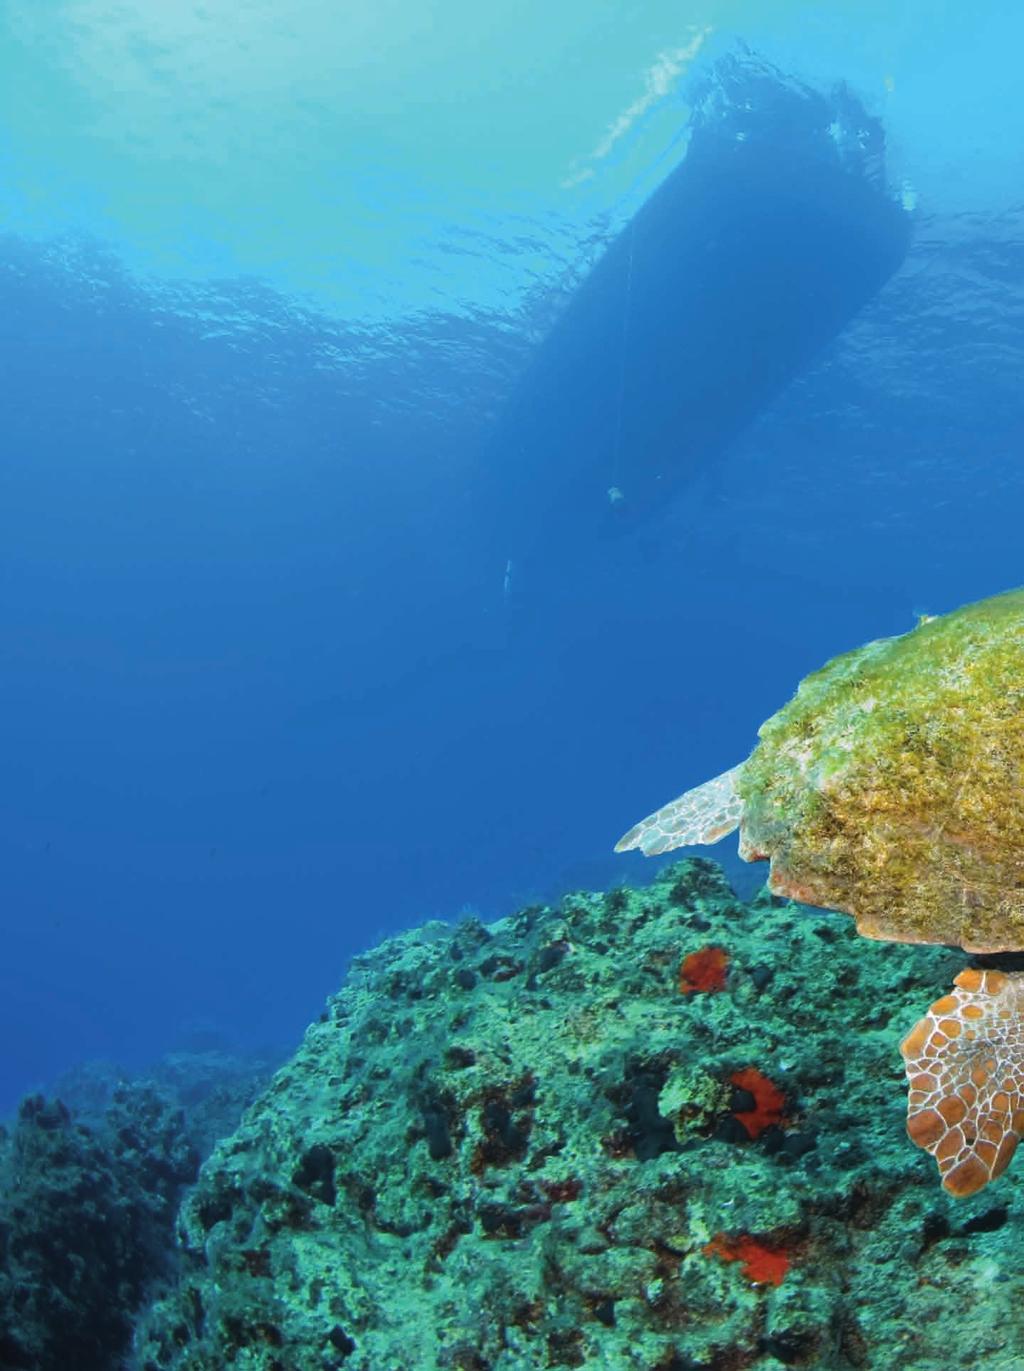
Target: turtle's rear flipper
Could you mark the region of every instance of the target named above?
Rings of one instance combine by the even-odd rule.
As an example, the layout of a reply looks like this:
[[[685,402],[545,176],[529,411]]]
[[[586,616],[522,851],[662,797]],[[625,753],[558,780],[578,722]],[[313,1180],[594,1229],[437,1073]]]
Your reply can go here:
[[[656,855],[684,846],[713,844],[736,829],[741,821],[742,803],[736,789],[736,781],[742,768],[741,764],[680,796],[643,820],[626,833],[616,845],[615,852],[638,848],[647,856]]]
[[[956,976],[952,993],[935,1002],[901,1045],[909,1083],[907,1133],[914,1142],[935,1156],[944,1187],[958,1198],[976,1193],[1005,1170],[1024,1131],[1024,975],[968,969]]]

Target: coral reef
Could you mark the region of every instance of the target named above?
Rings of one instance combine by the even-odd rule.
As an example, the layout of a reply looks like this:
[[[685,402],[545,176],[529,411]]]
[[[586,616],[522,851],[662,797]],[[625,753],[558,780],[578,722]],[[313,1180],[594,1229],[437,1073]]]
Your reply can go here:
[[[241,1056],[220,1050],[170,1054],[153,1065],[140,1080],[110,1062],[85,1062],[56,1082],[51,1100],[36,1095],[25,1100],[9,1130],[0,1126],[0,1371],[114,1371],[124,1365],[136,1311],[158,1282],[173,1274],[174,1220],[184,1186],[196,1178],[200,1159],[209,1153],[216,1138],[229,1133],[271,1074],[266,1058]]]
[[[35,1096],[24,1100],[11,1134],[0,1129],[0,1371],[110,1371],[121,1364],[130,1342],[133,1318],[153,1279],[168,1274],[175,1214],[183,1186],[196,1178],[199,1160],[184,1135],[182,1115],[150,1089],[123,1087],[114,1094],[101,1128],[94,1129],[74,1122],[65,1104]]]
[[[187,1139],[202,1160],[206,1158],[216,1141],[233,1131],[245,1109],[267,1085],[275,1069],[287,1055],[283,1051],[251,1053],[231,1049],[227,1044],[219,1043],[167,1053],[140,1072],[133,1072],[114,1062],[94,1059],[78,1064],[53,1083],[51,1092],[67,1106],[76,1122],[102,1128],[114,1097],[128,1089],[155,1090],[172,1106],[180,1110]]]
[[[141,1371],[511,1371],[584,1366],[625,1371],[775,1371],[790,1366],[840,1371],[945,1371],[954,1364],[1007,1369],[1024,1363],[1024,1218],[1011,1206],[1012,1176],[974,1198],[956,1201],[936,1185],[930,1160],[906,1138],[904,1078],[897,1045],[933,989],[947,982],[964,957],[945,948],[874,943],[857,936],[851,921],[763,895],[741,905],[714,864],[698,859],[664,869],[649,888],[568,896],[557,909],[531,908],[491,925],[427,923],[356,959],[346,983],[230,1139],[216,1147],[179,1214],[180,1276],[138,1323],[134,1365]],[[687,994],[679,979],[686,957],[712,946],[729,956],[723,987]]]

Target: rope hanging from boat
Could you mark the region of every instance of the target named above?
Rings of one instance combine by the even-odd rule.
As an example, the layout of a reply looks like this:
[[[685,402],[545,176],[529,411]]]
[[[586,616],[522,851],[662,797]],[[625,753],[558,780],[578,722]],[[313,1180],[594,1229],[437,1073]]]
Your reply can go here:
[[[634,256],[635,222],[631,220],[628,231],[628,247],[626,281],[623,302],[617,411],[612,453],[611,474],[611,483],[608,489],[608,501],[614,505],[624,498],[620,483],[622,438],[625,400],[629,325],[632,291]]]

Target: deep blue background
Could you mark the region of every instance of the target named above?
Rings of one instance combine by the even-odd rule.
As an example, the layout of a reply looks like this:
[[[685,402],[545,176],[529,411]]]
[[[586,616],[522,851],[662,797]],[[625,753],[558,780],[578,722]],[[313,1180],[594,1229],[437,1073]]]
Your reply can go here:
[[[1021,224],[1013,215],[917,219],[912,252],[897,277],[724,455],[682,489],[665,518],[541,575],[522,604],[503,605],[474,497],[487,484],[497,417],[536,345],[499,316],[432,316],[369,336],[302,312],[253,282],[144,290],[99,248],[0,243],[0,380],[5,398],[0,477],[0,900],[4,933],[0,974],[0,1107],[83,1055],[142,1062],[208,1020],[246,1044],[291,1041],[337,985],[349,955],[387,931],[472,906],[490,915],[572,886],[648,874],[639,860],[610,857],[613,840],[648,809],[745,756],[759,724],[806,671],[839,649],[911,626],[915,611],[936,611],[1021,581]],[[245,316],[245,330],[210,329],[210,314]]]

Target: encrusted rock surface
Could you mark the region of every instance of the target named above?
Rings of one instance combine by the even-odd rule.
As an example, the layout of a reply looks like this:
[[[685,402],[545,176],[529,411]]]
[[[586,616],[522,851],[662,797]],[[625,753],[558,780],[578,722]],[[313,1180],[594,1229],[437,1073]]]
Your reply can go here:
[[[710,861],[685,861],[663,871],[649,888],[567,897],[558,909],[532,908],[497,923],[425,924],[357,959],[344,986],[231,1138],[217,1146],[180,1215],[181,1279],[138,1325],[135,1364],[141,1371],[515,1371],[519,1368],[589,1367],[628,1371],[773,1371],[785,1366],[943,1371],[960,1365],[1005,1371],[1024,1366],[1024,1234],[1014,1169],[977,1199],[957,1202],[939,1190],[930,1161],[907,1141],[899,1039],[963,963],[962,952],[868,942],[844,919],[762,896],[743,906]]]

